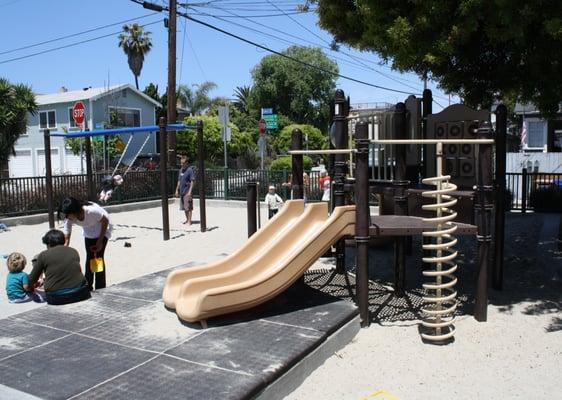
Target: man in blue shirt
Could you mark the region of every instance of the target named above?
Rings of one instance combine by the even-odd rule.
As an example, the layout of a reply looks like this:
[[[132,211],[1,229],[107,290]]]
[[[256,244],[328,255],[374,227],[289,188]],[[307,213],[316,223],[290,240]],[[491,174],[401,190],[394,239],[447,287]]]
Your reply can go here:
[[[182,224],[192,225],[193,200],[192,195],[192,191],[195,184],[195,174],[192,167],[189,164],[189,160],[187,156],[181,156],[181,167],[178,174],[178,180],[175,193],[175,197],[180,197],[180,210],[184,211],[187,219]]]

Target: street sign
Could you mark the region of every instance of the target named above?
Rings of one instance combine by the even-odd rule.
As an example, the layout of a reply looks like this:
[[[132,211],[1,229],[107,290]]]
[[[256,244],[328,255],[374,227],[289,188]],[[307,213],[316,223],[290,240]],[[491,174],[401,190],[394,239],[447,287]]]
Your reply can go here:
[[[85,106],[83,102],[79,101],[74,104],[72,114],[74,120],[77,126],[82,126],[84,122],[85,116]]]
[[[219,121],[223,126],[227,126],[229,122],[229,110],[227,106],[219,106],[218,109],[218,113]]]
[[[264,115],[263,118],[265,120],[267,129],[270,130],[278,129],[278,115],[276,114],[272,114],[270,115]]]
[[[259,127],[260,135],[263,136],[266,134],[267,124],[265,119],[261,119],[259,122]]]
[[[272,115],[273,113],[273,108],[261,108],[261,113],[262,117],[266,115]]]

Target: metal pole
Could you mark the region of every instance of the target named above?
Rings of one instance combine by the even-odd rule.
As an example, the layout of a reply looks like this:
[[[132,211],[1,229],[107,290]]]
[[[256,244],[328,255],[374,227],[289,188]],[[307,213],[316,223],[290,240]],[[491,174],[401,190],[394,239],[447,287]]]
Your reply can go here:
[[[85,139],[86,164],[86,170],[87,190],[88,200],[93,200],[94,198],[93,176],[92,165],[92,149],[91,138],[88,136],[86,136]],[[89,129],[84,130],[87,132]]]
[[[477,224],[478,260],[476,290],[474,316],[477,321],[487,321],[488,285],[488,269],[491,240],[491,222],[493,206],[493,180],[492,157],[492,144],[479,144],[477,147],[478,151],[477,156],[477,182],[475,210],[475,216]],[[492,131],[490,122],[486,121],[481,123],[477,134],[479,139],[492,139]]]
[[[247,180],[247,216],[248,234],[248,238],[252,236],[257,230],[256,206],[257,198],[257,182],[252,180]]]
[[[395,157],[396,162],[393,169],[395,170],[393,183],[394,191],[394,215],[404,216],[408,214],[407,195],[406,190],[409,182],[405,180],[406,176],[406,145],[395,145]],[[405,287],[405,247],[406,237],[400,236],[395,238],[394,245],[395,283],[395,293],[403,296]],[[407,135],[406,116],[406,108],[404,103],[397,103],[394,115],[394,139],[406,139]]]
[[[349,107],[348,102],[342,90],[337,90],[335,96],[334,125],[335,123],[335,149],[346,149],[348,145],[348,125],[347,118],[349,111]],[[334,165],[334,189],[335,195],[334,206],[336,207],[345,205],[345,193],[344,188],[347,168],[346,163],[346,154],[336,154]],[[336,245],[336,271],[342,274],[345,270],[345,240],[339,240]]]
[[[47,205],[49,226],[50,230],[55,228],[54,217],[53,194],[52,172],[51,153],[50,137],[50,133],[49,129],[45,129],[43,133],[44,137],[45,162],[46,174],[46,187]]]
[[[167,171],[167,158],[166,156],[167,142],[166,119],[162,116],[159,121],[159,134],[161,154],[160,159],[160,182],[161,202],[162,214],[163,236],[163,240],[169,240],[170,236],[169,219],[168,196]]]
[[[304,194],[303,163],[303,157],[302,153],[297,155],[292,155],[292,177],[291,181],[292,197],[294,199],[304,199]],[[302,150],[303,142],[301,129],[295,128],[292,132],[292,141],[291,150]]]
[[[227,148],[226,131],[226,126],[223,126],[222,129],[223,140],[224,154],[224,165],[225,171],[228,167],[228,152]]]
[[[432,114],[432,94],[431,90],[424,88],[422,96],[422,139],[428,139],[428,115]],[[425,143],[422,147],[422,165],[420,169],[423,175],[421,178],[428,177],[428,166],[435,161],[432,160],[427,160],[428,156],[428,151],[429,145]],[[431,243],[431,237],[422,237],[422,243],[426,245]],[[427,270],[431,269],[431,264],[422,262],[422,270]],[[431,251],[427,250],[422,250],[423,257],[431,257]],[[424,80],[424,85],[427,83]]]
[[[197,123],[197,148],[198,170],[197,178],[199,189],[199,197],[200,219],[200,228],[201,232],[206,232],[206,208],[205,185],[205,168],[204,163],[205,155],[204,151],[203,128],[203,123],[200,119]]]
[[[521,192],[522,190],[521,199],[521,211],[524,215],[526,213],[527,203],[528,180],[528,172],[527,168],[523,168],[522,171],[522,187]]]
[[[507,123],[507,108],[501,103],[496,109],[495,162],[496,160],[496,202],[495,225],[494,261],[493,266],[492,287],[497,290],[501,290],[503,285],[504,248],[506,197],[506,153]]]
[[[369,308],[369,279],[368,275],[369,259],[369,229],[370,221],[369,198],[369,167],[368,163],[369,153],[368,124],[364,122],[359,122],[355,128],[355,137],[357,153],[356,156],[355,190],[356,210],[355,237],[357,256],[357,274],[356,285],[357,301],[359,309],[362,327],[366,327],[370,325]]]
[[[257,228],[260,229],[261,227],[261,212],[260,207],[261,209],[260,194],[260,183],[258,180],[257,185],[256,193],[257,192],[256,198],[256,202],[257,222]]]
[[[177,118],[176,111],[176,28],[177,0],[169,0],[169,7],[168,34],[168,65],[167,110],[167,119],[168,123],[175,123]],[[161,149],[161,153],[166,154],[169,158],[170,165],[176,165],[176,134],[174,130],[170,135],[169,141],[170,149],[169,154],[167,148]]]

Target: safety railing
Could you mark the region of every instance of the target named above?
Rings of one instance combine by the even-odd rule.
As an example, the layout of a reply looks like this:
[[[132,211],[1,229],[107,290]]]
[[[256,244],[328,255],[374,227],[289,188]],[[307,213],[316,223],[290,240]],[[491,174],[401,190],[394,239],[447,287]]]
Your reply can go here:
[[[562,174],[549,173],[529,172],[524,168],[521,173],[507,173],[506,178],[507,200],[512,210],[519,210],[524,213],[528,211],[562,211]]]

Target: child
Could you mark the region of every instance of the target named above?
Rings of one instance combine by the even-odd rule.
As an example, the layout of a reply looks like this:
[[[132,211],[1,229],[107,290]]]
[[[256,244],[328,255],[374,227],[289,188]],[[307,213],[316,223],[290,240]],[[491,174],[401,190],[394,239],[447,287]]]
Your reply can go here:
[[[116,175],[112,177],[110,176],[103,177],[105,178],[102,181],[102,190],[99,196],[99,200],[105,203],[110,199],[115,188],[123,183],[123,179],[121,175]]]
[[[29,276],[23,271],[27,263],[25,256],[21,253],[13,252],[8,256],[7,265],[9,272],[6,281],[6,290],[9,303],[21,303],[28,302],[32,300],[36,302],[44,302],[40,295],[34,293],[34,288],[29,283]]]
[[[283,201],[279,195],[275,193],[275,187],[273,186],[269,186],[269,191],[267,195],[265,197],[265,201],[268,207],[269,219],[270,219],[278,212],[279,208],[283,205]]]

